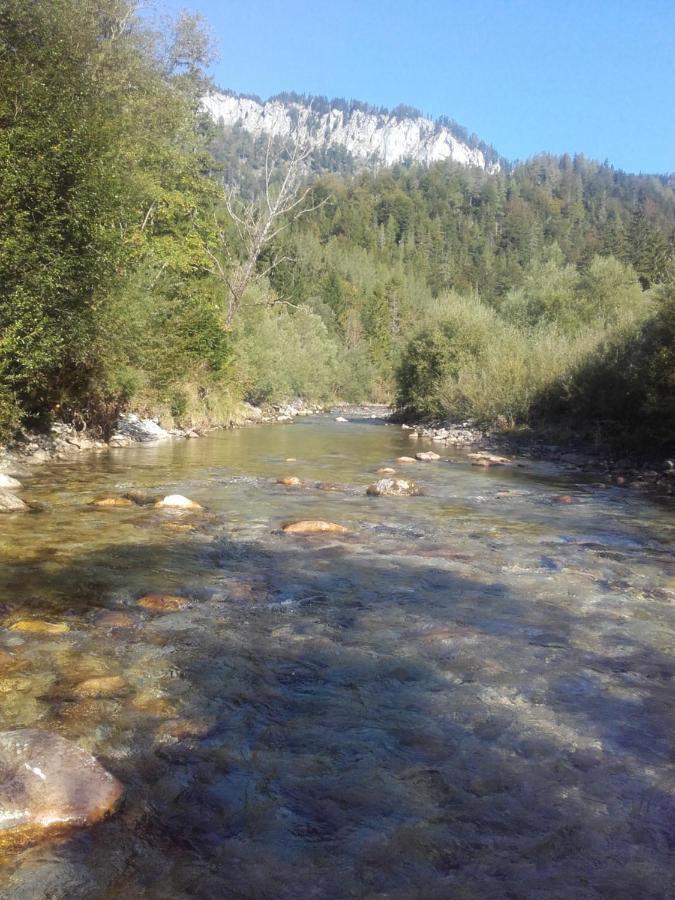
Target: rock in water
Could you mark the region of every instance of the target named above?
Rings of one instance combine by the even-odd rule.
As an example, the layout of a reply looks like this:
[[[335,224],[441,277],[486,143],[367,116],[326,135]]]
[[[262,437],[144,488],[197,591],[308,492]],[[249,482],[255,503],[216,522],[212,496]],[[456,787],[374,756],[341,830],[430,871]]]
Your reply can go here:
[[[33,841],[49,833],[74,827],[90,825],[102,819],[116,807],[123,793],[122,784],[103,768],[94,757],[70,741],[57,734],[36,729],[19,729],[0,733],[0,846],[14,846]]]
[[[441,459],[440,455],[432,451],[427,451],[425,452],[420,452],[416,454],[416,459],[419,461],[435,461]]]
[[[0,472],[0,489],[10,490],[16,490],[21,489],[22,485],[20,481],[10,476]]]
[[[30,508],[22,500],[6,490],[0,490],[0,512],[5,512],[26,511]]]
[[[309,534],[326,532],[339,533],[347,533],[349,529],[341,525],[334,523],[321,520],[304,520],[288,523],[282,526],[284,532],[291,534]]]
[[[106,497],[93,501],[93,505],[100,507],[116,508],[117,507],[130,507],[134,505],[133,501],[131,499],[124,497]]]
[[[412,457],[406,456],[401,456],[396,459],[396,463],[403,464],[412,464],[417,461]]]
[[[148,594],[138,600],[138,605],[146,609],[161,612],[173,612],[182,610],[190,606],[190,600],[182,596],[166,594]]]
[[[419,488],[412,482],[402,479],[384,478],[369,486],[365,492],[370,496],[413,496],[420,493]]]
[[[288,486],[301,486],[302,482],[300,478],[296,476],[286,476],[277,478],[277,483],[281,485]]]
[[[341,416],[339,416],[335,418],[335,421],[339,423],[345,423],[349,421],[345,418],[346,417]]]
[[[154,505],[158,508],[196,509],[202,509],[202,506],[196,502],[182,495],[176,494],[166,496]]]

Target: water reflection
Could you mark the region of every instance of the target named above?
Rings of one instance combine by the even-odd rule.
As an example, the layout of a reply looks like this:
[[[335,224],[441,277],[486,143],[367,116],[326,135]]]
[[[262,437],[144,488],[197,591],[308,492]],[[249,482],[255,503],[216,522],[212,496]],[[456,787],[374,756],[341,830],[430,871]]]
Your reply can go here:
[[[0,663],[2,728],[24,724],[56,730],[92,751],[128,786],[127,801],[118,816],[62,843],[31,848],[2,862],[0,897],[223,897],[264,898],[557,896],[667,897],[668,786],[666,776],[673,667],[667,627],[673,584],[668,552],[673,526],[667,510],[629,492],[595,490],[547,467],[478,471],[462,459],[413,467],[426,497],[367,499],[364,492],[376,469],[410,448],[410,441],[396,428],[322,422],[221,434],[203,440],[127,450],[42,469],[26,488],[46,509],[41,514],[3,518],[0,599],[5,608]],[[129,490],[186,494],[208,507],[203,514],[161,512],[148,507],[92,510],[91,498]],[[349,536],[291,537],[278,532],[281,521],[292,517],[332,519],[353,528]],[[159,613],[137,605],[138,598],[155,591],[189,597],[188,609]],[[287,474],[350,486],[345,494],[278,486],[276,476]],[[68,624],[62,634],[24,633],[8,627],[27,616]],[[110,695],[87,696],[77,687],[91,678],[122,679]],[[560,507],[550,495],[565,491],[579,502]]]

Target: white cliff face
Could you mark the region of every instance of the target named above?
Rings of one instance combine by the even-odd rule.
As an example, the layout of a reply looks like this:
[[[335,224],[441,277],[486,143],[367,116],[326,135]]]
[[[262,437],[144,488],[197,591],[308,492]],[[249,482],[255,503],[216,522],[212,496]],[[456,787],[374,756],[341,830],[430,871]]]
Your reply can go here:
[[[203,106],[214,120],[226,126],[240,125],[244,130],[256,136],[271,133],[282,138],[296,134],[296,120],[301,141],[315,148],[342,147],[349,151],[355,159],[374,160],[387,167],[407,158],[425,164],[446,160],[491,171],[499,170],[499,164],[487,161],[481,150],[470,146],[454,137],[448,128],[439,126],[432,120],[424,117],[406,118],[375,114],[355,110],[348,114],[335,108],[325,113],[317,113],[309,106],[294,102],[285,103],[275,100],[262,103],[252,99],[214,92],[203,97]]]

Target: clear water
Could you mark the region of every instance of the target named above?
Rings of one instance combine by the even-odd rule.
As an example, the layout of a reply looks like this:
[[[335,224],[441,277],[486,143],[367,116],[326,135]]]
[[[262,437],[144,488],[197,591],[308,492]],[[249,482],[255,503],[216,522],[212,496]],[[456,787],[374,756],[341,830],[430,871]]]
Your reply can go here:
[[[121,449],[42,467],[26,480],[25,496],[44,505],[38,513],[0,517],[0,648],[14,655],[11,666],[0,656],[1,726],[53,729],[91,751],[127,786],[125,804],[115,816],[93,828],[6,855],[0,862],[1,898],[498,898],[671,897],[673,810],[668,754],[672,723],[673,510],[631,490],[595,486],[548,464],[480,470],[455,451],[452,460],[404,468],[427,492],[416,498],[366,498],[375,470],[416,446],[399,428],[365,420],[344,425],[322,419],[216,434],[197,440]],[[148,506],[98,510],[89,501],[133,490],[155,497],[180,492],[205,505],[202,513],[163,512]],[[292,518],[325,518],[351,527],[348,536],[291,537],[279,531],[281,523]],[[179,594],[192,599],[186,610],[163,615],[137,607],[137,599],[149,592]],[[127,685],[113,697],[81,698],[75,685],[90,677],[119,675]],[[70,625],[67,634],[18,633],[8,626],[28,616]],[[283,488],[274,479],[289,473],[310,481],[309,487]],[[318,491],[312,481],[335,482],[341,491]],[[573,505],[554,502],[560,493],[572,495]],[[125,612],[128,619],[112,620],[107,611]]]

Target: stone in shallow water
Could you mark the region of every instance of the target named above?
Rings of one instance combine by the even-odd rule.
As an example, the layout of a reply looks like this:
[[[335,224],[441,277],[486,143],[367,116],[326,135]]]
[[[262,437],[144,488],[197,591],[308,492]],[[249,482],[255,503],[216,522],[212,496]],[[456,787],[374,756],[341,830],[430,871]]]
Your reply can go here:
[[[369,486],[365,492],[370,496],[414,496],[420,493],[419,489],[415,483],[404,479],[400,479],[384,478]]]
[[[277,483],[281,485],[288,486],[299,486],[303,483],[300,478],[296,476],[285,476],[277,479]]]
[[[106,508],[129,507],[135,505],[131,499],[124,497],[106,497],[93,501],[93,505]]]
[[[403,464],[411,464],[416,462],[415,458],[408,456],[401,456],[396,459],[396,463]]]
[[[389,467],[381,467],[376,470],[376,474],[381,475],[392,476],[396,474],[396,469]]]
[[[51,832],[78,826],[90,825],[102,819],[115,808],[123,793],[123,788],[119,781],[104,769],[91,754],[57,734],[36,729],[20,729],[0,733],[0,846],[12,846],[35,840]]]
[[[194,509],[202,509],[202,506],[196,502],[182,495],[176,494],[166,496],[154,505],[158,508]]]
[[[144,608],[161,612],[172,612],[184,609],[190,605],[190,599],[181,596],[162,594],[150,594],[139,599],[138,605]]]
[[[322,520],[302,520],[300,521],[287,523],[282,526],[284,532],[291,534],[307,534],[327,532],[340,533],[346,533],[350,530],[342,525]]]
[[[3,473],[0,473],[0,488],[11,491],[20,489],[22,485],[20,481],[13,477]]]
[[[81,682],[74,688],[73,692],[77,697],[92,698],[98,698],[114,696],[118,694],[127,687],[127,682],[122,676],[103,676],[101,677],[93,677]]]
[[[11,626],[11,630],[29,633],[44,634],[62,634],[69,631],[69,626],[65,623],[61,622],[55,623],[37,619],[27,619],[17,621]]]
[[[27,511],[29,508],[27,504],[8,490],[0,490],[0,512],[10,512]]]
[[[433,451],[427,451],[425,452],[420,452],[416,454],[416,459],[419,461],[427,461],[425,462],[440,460],[441,456]]]

